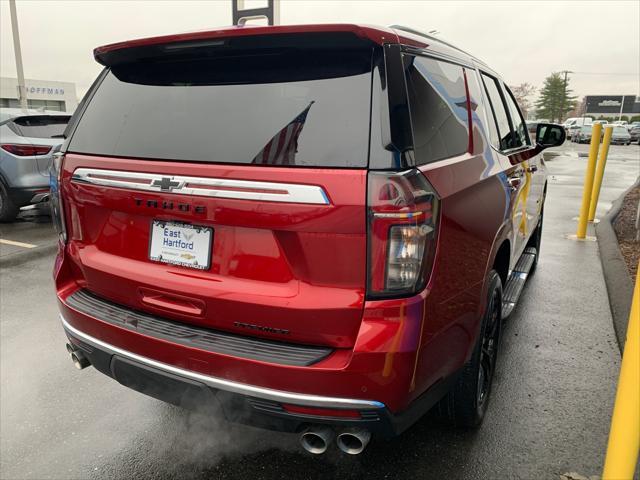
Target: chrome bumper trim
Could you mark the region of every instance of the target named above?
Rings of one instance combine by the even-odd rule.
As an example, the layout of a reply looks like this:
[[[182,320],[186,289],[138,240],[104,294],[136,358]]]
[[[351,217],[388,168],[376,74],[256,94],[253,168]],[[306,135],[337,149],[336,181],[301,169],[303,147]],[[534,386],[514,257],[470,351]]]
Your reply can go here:
[[[386,407],[383,403],[375,401],[313,395],[288,392],[260,387],[227,380],[186,370],[145,357],[122,349],[95,338],[79,330],[68,323],[61,313],[60,318],[64,328],[73,335],[97,348],[104,350],[111,354],[115,354],[163,371],[197,381],[213,388],[248,396],[284,403],[289,403],[306,406],[343,409],[380,409]]]

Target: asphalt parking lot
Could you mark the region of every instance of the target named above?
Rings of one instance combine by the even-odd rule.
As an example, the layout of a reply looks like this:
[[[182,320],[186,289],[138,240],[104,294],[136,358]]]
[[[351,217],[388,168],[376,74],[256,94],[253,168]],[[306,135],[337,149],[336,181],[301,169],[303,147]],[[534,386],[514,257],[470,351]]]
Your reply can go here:
[[[41,214],[0,228],[0,238],[15,243],[0,242],[0,368],[2,380],[0,396],[0,477],[8,479],[27,478],[196,478],[200,479],[343,478],[441,478],[454,479],[501,478],[558,478],[561,473],[578,472],[588,476],[600,474],[606,443],[620,359],[595,242],[575,242],[564,237],[575,230],[586,160],[578,155],[588,150],[588,145],[566,144],[558,152],[563,154],[548,161],[549,183],[541,260],[537,271],[528,283],[520,304],[506,325],[492,399],[484,425],[476,432],[450,430],[432,413],[396,440],[374,441],[360,457],[346,457],[333,448],[325,457],[311,457],[300,449],[295,436],[230,425],[218,419],[178,409],[125,388],[90,368],[80,371],[74,369],[64,347],[66,339],[59,322],[51,277],[53,253],[28,257],[26,251],[55,244],[55,235]],[[598,212],[601,217],[619,195],[634,182],[640,170],[640,146],[611,146]],[[15,255],[23,255],[21,263],[1,261]],[[14,243],[35,245],[29,249]]]
[[[40,204],[23,210],[18,217],[17,221],[8,224],[0,222],[0,265],[10,265],[19,263],[23,258],[31,258],[35,255],[51,254],[56,244],[56,237],[51,224],[48,204]]]

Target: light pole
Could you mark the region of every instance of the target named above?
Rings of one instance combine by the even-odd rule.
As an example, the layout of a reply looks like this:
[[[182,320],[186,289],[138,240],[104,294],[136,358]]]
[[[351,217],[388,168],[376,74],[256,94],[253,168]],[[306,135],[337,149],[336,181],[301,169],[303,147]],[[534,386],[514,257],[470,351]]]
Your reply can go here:
[[[15,57],[18,82],[18,92],[21,109],[27,109],[28,105],[27,101],[24,74],[22,61],[21,48],[20,44],[15,0],[9,0],[10,12],[12,28],[13,40]]]
[[[567,87],[568,79],[567,77],[569,73],[574,73],[566,70],[562,73],[564,73],[564,77],[563,96],[561,102],[561,109],[559,113],[559,122],[561,122],[564,114],[565,102],[566,97],[567,93]]]
[[[625,95],[622,96],[622,97],[620,109],[619,114],[618,121],[621,121],[623,111],[624,107]]]

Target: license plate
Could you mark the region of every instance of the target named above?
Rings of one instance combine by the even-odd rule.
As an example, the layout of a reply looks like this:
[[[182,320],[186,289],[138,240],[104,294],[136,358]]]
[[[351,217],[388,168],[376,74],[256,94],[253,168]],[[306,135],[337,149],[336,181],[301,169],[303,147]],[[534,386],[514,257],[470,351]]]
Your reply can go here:
[[[213,232],[212,228],[179,223],[154,220],[151,227],[149,254],[150,260],[169,264],[179,265],[191,268],[205,270],[210,267],[210,258]]]

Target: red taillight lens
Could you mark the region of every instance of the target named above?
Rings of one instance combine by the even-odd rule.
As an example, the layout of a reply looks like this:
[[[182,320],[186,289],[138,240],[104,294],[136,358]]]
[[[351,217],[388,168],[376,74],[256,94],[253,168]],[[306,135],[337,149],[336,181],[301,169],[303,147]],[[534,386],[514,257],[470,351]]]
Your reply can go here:
[[[287,404],[282,404],[284,410],[290,413],[315,416],[323,417],[346,418],[360,419],[361,417],[359,411],[355,410],[328,409],[326,408],[309,407]]]
[[[439,202],[435,192],[421,172],[416,169],[403,172],[369,172],[368,181],[368,206],[369,264],[368,295],[373,297],[406,295],[415,293],[425,286],[431,267],[435,246]]]
[[[29,156],[46,155],[51,151],[52,147],[44,145],[32,145],[10,144],[1,144],[0,147],[4,150],[14,155],[19,156]]]

